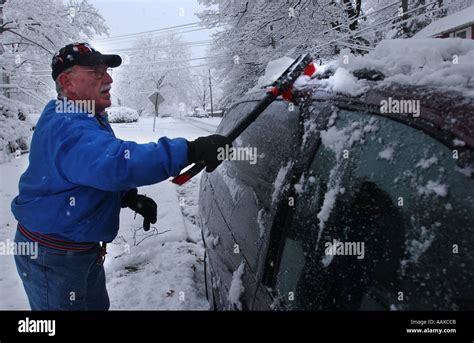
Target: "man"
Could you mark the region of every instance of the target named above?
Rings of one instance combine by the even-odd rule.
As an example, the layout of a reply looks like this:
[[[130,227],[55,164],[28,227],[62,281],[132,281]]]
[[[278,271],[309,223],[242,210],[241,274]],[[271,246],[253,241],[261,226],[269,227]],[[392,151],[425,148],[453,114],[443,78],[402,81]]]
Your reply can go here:
[[[19,224],[15,239],[16,243],[27,243],[37,246],[39,251],[35,256],[14,256],[32,310],[107,310],[109,306],[103,264],[105,243],[113,241],[119,229],[119,215],[121,207],[129,207],[143,216],[146,222],[156,223],[157,204],[151,199],[137,193],[136,187],[157,183],[180,173],[181,169],[194,162],[201,161],[206,163],[206,171],[211,172],[218,166],[217,149],[229,143],[227,137],[212,135],[189,142],[182,138],[160,138],[157,143],[139,144],[135,142],[119,140],[115,137],[104,110],[111,105],[110,94],[112,79],[106,69],[121,65],[121,58],[117,55],[104,55],[84,43],[75,43],[62,48],[52,59],[52,76],[56,83],[58,92],[58,100],[51,100],[46,106],[36,126],[32,139],[28,167],[19,182],[19,194],[12,202],[12,211]],[[83,104],[90,104],[88,110],[81,109]]]

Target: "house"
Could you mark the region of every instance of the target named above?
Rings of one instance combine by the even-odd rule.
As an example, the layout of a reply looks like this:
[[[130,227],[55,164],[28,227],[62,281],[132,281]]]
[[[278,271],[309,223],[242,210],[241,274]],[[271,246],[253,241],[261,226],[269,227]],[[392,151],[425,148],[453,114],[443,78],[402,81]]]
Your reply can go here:
[[[471,6],[463,10],[456,12],[433,22],[414,35],[413,38],[452,38],[457,37],[467,39],[474,39],[474,6]]]

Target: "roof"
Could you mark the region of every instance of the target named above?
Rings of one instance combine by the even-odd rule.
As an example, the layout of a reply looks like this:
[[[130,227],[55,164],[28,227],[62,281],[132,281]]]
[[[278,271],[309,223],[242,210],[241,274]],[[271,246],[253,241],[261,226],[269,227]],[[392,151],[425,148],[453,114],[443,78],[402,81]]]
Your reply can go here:
[[[463,10],[459,11],[447,16],[440,19],[434,21],[414,35],[413,38],[426,38],[457,30],[470,25],[474,24],[474,5]]]

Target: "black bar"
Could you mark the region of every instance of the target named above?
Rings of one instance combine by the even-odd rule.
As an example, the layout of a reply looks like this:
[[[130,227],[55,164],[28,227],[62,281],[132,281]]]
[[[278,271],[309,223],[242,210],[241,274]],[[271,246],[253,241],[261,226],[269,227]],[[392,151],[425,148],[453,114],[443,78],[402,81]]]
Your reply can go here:
[[[188,334],[194,339],[206,332],[205,327],[216,330],[228,323],[232,332],[244,335],[254,335],[259,331],[264,334],[268,341],[268,335],[275,334],[281,337],[282,332],[289,332],[294,342],[299,335],[310,341],[324,341],[329,337],[331,342],[340,342],[335,338],[347,338],[354,342],[369,338],[377,338],[377,342],[393,341],[398,342],[472,342],[474,335],[474,312],[470,311],[449,312],[445,311],[434,312],[422,311],[409,312],[397,311],[369,311],[351,312],[347,311],[293,312],[256,312],[166,311],[121,311],[99,312],[47,312],[5,311],[0,313],[0,341],[4,343],[29,341],[34,342],[64,342],[86,338],[90,341],[96,341],[103,336],[108,341],[116,337],[123,342],[123,336],[128,334],[134,336],[133,343],[152,336],[153,341],[165,339],[173,341],[180,340]],[[32,320],[55,320],[55,336],[50,336],[46,333],[19,332],[20,321],[27,319]],[[422,332],[426,329],[447,329],[456,331],[438,333]],[[248,329],[253,325],[250,320],[256,320],[257,331]],[[190,320],[194,321],[197,329],[192,331]],[[218,320],[219,324],[208,323],[212,320]],[[407,330],[422,329],[419,333]],[[168,322],[175,321],[177,328]],[[246,323],[235,323],[237,319]],[[283,320],[287,323],[274,323]],[[216,336],[221,336],[216,331]]]

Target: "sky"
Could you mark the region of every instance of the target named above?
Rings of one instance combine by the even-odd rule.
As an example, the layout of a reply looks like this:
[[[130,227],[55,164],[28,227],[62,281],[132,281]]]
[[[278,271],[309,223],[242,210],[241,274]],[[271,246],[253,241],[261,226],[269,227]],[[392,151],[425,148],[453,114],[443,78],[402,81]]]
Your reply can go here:
[[[112,37],[186,24],[197,22],[200,20],[194,13],[202,11],[206,7],[200,5],[197,0],[89,0],[100,12],[109,28],[109,35]],[[93,46],[102,52],[106,52],[111,53],[115,49],[125,48],[130,46],[132,39],[122,39],[113,40],[104,40],[98,39],[91,42]],[[202,30],[204,31],[191,32],[183,34],[183,38],[188,41],[199,41],[211,39],[209,30]],[[205,55],[206,46],[192,47],[193,57],[201,57]]]

